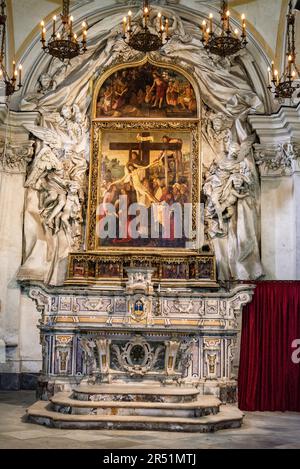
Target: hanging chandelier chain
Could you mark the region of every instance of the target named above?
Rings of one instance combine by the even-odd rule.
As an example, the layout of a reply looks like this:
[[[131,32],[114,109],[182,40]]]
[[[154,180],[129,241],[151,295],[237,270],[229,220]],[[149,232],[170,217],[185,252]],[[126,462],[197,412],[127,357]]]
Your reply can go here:
[[[1,41],[0,58],[0,62],[3,66],[4,65],[5,55],[6,35],[6,16],[5,12],[6,6],[6,2],[3,0],[1,3],[1,20],[0,24],[1,28]]]
[[[62,17],[65,18],[69,18],[70,12],[70,0],[63,0]]]

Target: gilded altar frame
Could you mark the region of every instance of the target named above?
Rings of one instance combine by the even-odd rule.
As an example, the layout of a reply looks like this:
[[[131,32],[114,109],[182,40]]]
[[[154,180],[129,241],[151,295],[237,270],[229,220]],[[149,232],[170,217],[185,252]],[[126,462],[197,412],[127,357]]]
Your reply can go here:
[[[103,131],[117,132],[129,130],[133,130],[137,132],[152,131],[174,131],[189,132],[191,140],[191,163],[192,185],[191,197],[192,207],[192,226],[194,231],[196,231],[197,204],[200,204],[200,181],[201,173],[199,153],[200,153],[200,144],[199,137],[200,133],[198,120],[151,120],[146,121],[132,120],[113,120],[105,121],[102,119],[95,119],[92,124],[91,154],[89,184],[89,197],[87,222],[87,251],[94,252],[96,251],[104,253],[114,251],[130,251],[132,254],[142,252],[164,251],[167,248],[158,247],[152,248],[146,247],[142,248],[124,247],[103,247],[99,248],[97,241],[96,228],[97,208],[99,199],[101,175],[102,145],[103,135]],[[184,249],[174,248],[168,248],[168,252],[171,251],[180,253]],[[191,249],[189,253],[194,254],[195,250]]]

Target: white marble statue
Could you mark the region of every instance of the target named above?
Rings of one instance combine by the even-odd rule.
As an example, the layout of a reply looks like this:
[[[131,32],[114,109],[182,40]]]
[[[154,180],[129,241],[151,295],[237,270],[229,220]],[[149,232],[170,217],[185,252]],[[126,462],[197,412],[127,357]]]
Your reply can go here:
[[[231,143],[229,150],[220,161],[212,163],[206,174],[203,189],[206,198],[205,217],[208,233],[213,243],[217,259],[219,279],[224,280],[235,279],[240,280],[257,279],[263,274],[260,261],[259,242],[259,187],[257,171],[252,153],[251,141],[241,144]]]
[[[87,129],[79,118],[80,112],[79,108],[64,108],[56,122],[48,122],[48,128],[36,126],[28,127],[30,132],[43,142],[42,148],[38,151],[26,182],[25,211],[24,225],[25,229],[25,246],[24,261],[19,273],[19,278],[40,280],[50,284],[60,284],[64,282],[66,263],[69,252],[80,248],[83,219],[82,214],[82,207],[84,200],[85,177],[87,168],[84,152],[85,140]]]

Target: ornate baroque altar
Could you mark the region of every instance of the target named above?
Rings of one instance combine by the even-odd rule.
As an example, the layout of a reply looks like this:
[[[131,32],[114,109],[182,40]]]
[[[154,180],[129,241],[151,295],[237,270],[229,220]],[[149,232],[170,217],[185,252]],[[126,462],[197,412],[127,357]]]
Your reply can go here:
[[[34,301],[41,316],[39,323],[42,351],[42,370],[38,384],[38,401],[27,413],[34,422],[70,427],[96,428],[115,425],[119,428],[144,428],[143,417],[157,416],[146,428],[207,431],[241,425],[242,413],[225,416],[220,404],[231,404],[237,401],[236,373],[238,366],[240,319],[243,306],[252,300],[253,287],[237,281],[258,278],[262,272],[259,255],[259,183],[252,150],[253,139],[243,117],[260,103],[248,84],[243,83],[249,103],[238,118],[234,110],[225,113],[225,100],[218,90],[219,109],[208,88],[204,90],[200,75],[212,76],[216,66],[221,82],[226,86],[231,75],[221,64],[194,65],[194,52],[186,62],[185,44],[175,38],[165,48],[165,57],[153,52],[142,59],[139,53],[125,54],[118,39],[109,38],[98,59],[86,54],[86,71],[74,76],[74,87],[69,88],[67,81],[56,91],[52,75],[40,77],[40,91],[24,98],[23,109],[41,110],[44,120],[38,125],[26,124],[26,130],[37,139],[36,153],[26,179],[25,246],[22,265],[18,274],[24,293]],[[158,415],[191,421],[158,421]],[[91,80],[93,93],[88,100],[85,95]],[[235,83],[234,92],[239,96],[241,83]],[[139,416],[135,420],[125,421],[125,416]],[[162,207],[167,207],[168,224]]]

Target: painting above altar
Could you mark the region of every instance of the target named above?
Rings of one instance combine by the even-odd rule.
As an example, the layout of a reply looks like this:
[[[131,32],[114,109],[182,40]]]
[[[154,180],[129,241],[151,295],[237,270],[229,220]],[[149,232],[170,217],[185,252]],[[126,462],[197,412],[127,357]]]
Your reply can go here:
[[[190,133],[182,130],[173,131],[157,130],[147,131],[125,130],[116,131],[103,130],[101,141],[100,155],[100,165],[98,201],[98,231],[105,227],[100,225],[108,222],[108,212],[113,210],[113,215],[117,220],[117,228],[114,236],[98,237],[98,246],[116,247],[120,246],[149,247],[170,247],[177,248],[184,247],[185,238],[176,236],[173,220],[175,216],[171,216],[171,225],[166,236],[152,237],[150,232],[151,214],[155,217],[161,232],[164,227],[164,217],[160,207],[165,206],[172,208],[176,204],[183,211],[185,204],[191,203],[192,198],[191,137]],[[139,214],[144,207],[145,218],[141,217],[137,227],[138,236],[133,236],[133,225],[136,226],[134,210]],[[126,225],[126,233],[118,237],[120,231]],[[157,213],[153,215],[153,205],[158,207]],[[124,210],[127,214],[124,219]]]
[[[146,62],[146,64],[136,67],[126,68],[114,73],[107,78],[100,89],[97,99],[96,112],[96,118],[131,118],[135,117],[154,118],[197,118],[197,105],[196,96],[193,88],[189,81],[181,74],[174,70],[158,67]]]

